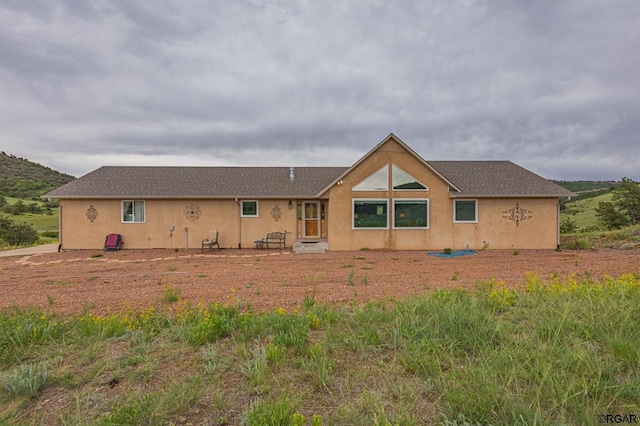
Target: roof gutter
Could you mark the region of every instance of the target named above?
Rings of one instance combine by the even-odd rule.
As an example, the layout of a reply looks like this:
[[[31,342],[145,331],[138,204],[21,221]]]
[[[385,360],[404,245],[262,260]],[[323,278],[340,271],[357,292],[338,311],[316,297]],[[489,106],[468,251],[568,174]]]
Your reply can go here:
[[[553,198],[572,197],[577,195],[573,193],[565,194],[525,194],[484,194],[462,193],[455,193],[451,192],[449,196],[453,199],[454,198]]]
[[[195,199],[210,200],[233,200],[237,198],[244,199],[278,200],[296,198],[313,198],[319,196],[316,194],[286,194],[274,196],[254,195],[229,195],[217,196],[195,195],[184,196],[164,195],[158,195],[128,194],[122,194],[120,195],[111,195],[107,196],[91,195],[79,195],[67,196],[63,195],[41,196],[41,198],[45,199],[49,198],[54,199],[110,199],[115,200],[136,198],[137,199],[156,199],[160,200],[171,199],[176,199],[191,200]]]

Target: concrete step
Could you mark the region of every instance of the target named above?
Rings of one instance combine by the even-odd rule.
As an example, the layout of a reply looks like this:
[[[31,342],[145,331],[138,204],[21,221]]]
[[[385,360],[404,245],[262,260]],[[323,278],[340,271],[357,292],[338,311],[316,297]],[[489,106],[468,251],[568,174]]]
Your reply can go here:
[[[329,250],[329,246],[328,242],[324,241],[320,241],[306,242],[296,241],[292,247],[292,251],[297,254],[308,253],[324,253]]]

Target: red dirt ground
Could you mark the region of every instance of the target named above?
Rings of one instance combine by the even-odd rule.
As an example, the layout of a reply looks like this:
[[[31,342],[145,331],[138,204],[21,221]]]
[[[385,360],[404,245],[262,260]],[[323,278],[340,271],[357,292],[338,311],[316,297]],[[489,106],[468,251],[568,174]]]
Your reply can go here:
[[[116,252],[103,252],[99,250],[84,250],[19,257],[0,258],[0,309],[12,306],[40,306],[54,312],[64,314],[81,312],[84,307],[95,313],[115,312],[124,309],[140,310],[149,306],[164,307],[172,306],[162,297],[168,289],[178,292],[182,298],[193,304],[218,302],[263,311],[281,307],[291,310],[301,306],[306,295],[315,291],[315,301],[332,303],[357,302],[401,298],[440,288],[473,288],[474,284],[492,279],[501,280],[509,287],[518,288],[523,286],[526,272],[532,272],[545,278],[553,274],[563,277],[573,273],[594,278],[640,272],[640,250],[622,250],[605,249],[597,251],[566,251],[522,250],[518,252],[492,250],[482,251],[474,255],[455,258],[432,257],[421,251],[354,251],[296,255],[287,251],[261,250],[225,250],[202,254],[197,250],[174,252],[170,250],[124,250]]]

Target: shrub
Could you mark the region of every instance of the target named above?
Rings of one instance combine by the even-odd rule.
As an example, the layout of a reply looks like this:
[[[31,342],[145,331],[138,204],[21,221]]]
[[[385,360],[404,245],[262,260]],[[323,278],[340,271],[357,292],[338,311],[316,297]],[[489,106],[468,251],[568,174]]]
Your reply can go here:
[[[568,249],[569,250],[586,250],[591,249],[591,244],[586,240],[578,239],[574,239],[576,240],[567,241],[565,244],[564,248]]]
[[[202,358],[203,364],[203,369],[206,374],[211,374],[217,369],[218,365],[218,353],[215,348],[211,345],[207,345],[200,348],[200,353]]]
[[[174,303],[180,300],[181,298],[181,289],[179,288],[167,286],[163,289],[162,296],[162,300],[167,303]]]
[[[11,205],[7,204],[2,207],[2,212],[12,215],[16,216],[21,214],[22,212],[19,205]]]
[[[200,346],[209,342],[213,342],[222,337],[228,336],[237,326],[238,310],[231,307],[224,307],[218,304],[212,304],[207,309],[201,310],[192,310],[185,312],[185,319],[194,325],[190,328],[188,339],[189,343],[195,346]]]
[[[565,233],[573,233],[577,231],[577,226],[575,222],[568,217],[565,217],[560,224],[560,232],[564,234]]]
[[[23,396],[32,397],[36,395],[47,379],[48,373],[48,369],[46,365],[35,366],[32,364],[22,364],[10,373],[4,374],[0,377],[0,382],[3,387],[12,394],[18,396]]]
[[[4,217],[0,217],[0,239],[5,241],[10,245],[16,246],[27,245],[31,245],[38,241],[39,237],[37,231],[32,226],[25,223],[16,224]]]
[[[596,213],[595,215],[600,223],[608,230],[619,229],[629,225],[630,222],[628,217],[616,208],[614,204],[610,202],[599,202],[598,207],[595,208]]]
[[[251,357],[247,359],[240,365],[240,369],[243,375],[249,379],[252,384],[257,385],[262,383],[266,380],[268,372],[267,354],[265,347],[258,345],[255,348],[251,349]]]

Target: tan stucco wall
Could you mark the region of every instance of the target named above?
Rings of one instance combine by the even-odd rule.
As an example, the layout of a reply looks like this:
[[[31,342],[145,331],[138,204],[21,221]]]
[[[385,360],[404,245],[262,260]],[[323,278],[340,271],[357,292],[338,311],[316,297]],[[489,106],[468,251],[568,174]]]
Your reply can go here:
[[[258,217],[240,217],[240,209],[234,200],[161,200],[157,199],[145,200],[145,223],[121,223],[121,208],[122,200],[69,199],[61,201],[61,241],[63,249],[102,249],[106,235],[110,233],[122,233],[125,249],[150,248],[194,248],[200,248],[202,239],[206,238],[210,229],[218,229],[220,246],[228,248],[237,248],[240,242],[244,248],[255,247],[253,241],[265,237],[268,232],[287,231],[287,247],[294,241],[296,232],[296,218],[295,201],[292,209],[288,208],[288,200],[258,200]],[[86,214],[91,205],[97,212],[97,216],[91,223]],[[277,204],[282,216],[276,221],[272,213]],[[200,215],[190,215],[192,204],[200,208]],[[170,237],[169,225],[174,227],[173,236]]]
[[[451,218],[451,248],[463,248],[467,247],[477,249],[485,247],[492,249],[556,249],[558,242],[558,198],[513,198],[491,199],[480,198],[478,202],[478,223],[472,224],[454,224]],[[521,208],[531,211],[527,216],[531,217],[516,224],[516,222],[504,217],[509,215],[505,211],[514,208],[517,202]],[[453,203],[450,208],[452,213]]]
[[[417,158],[391,138],[343,178],[341,183],[334,185],[328,192],[330,200],[328,207],[330,221],[329,242],[331,250],[356,250],[361,248],[378,249],[385,248],[403,250],[441,250],[445,248],[459,249],[464,248],[480,249],[484,247],[499,249],[525,248],[546,249],[556,248],[558,236],[558,211],[556,198],[492,199],[478,199],[478,223],[455,224],[453,218],[453,202],[446,183]],[[389,164],[389,189],[393,188],[391,177],[392,163],[428,187],[428,191],[352,191],[353,187],[383,167]],[[392,229],[393,200],[399,198],[427,198],[429,202],[429,229]],[[371,198],[388,199],[389,228],[370,230],[352,228],[352,202],[354,198]],[[521,207],[532,211],[532,218],[524,221],[517,226],[513,221],[504,218],[504,211],[515,206],[516,201]]]

